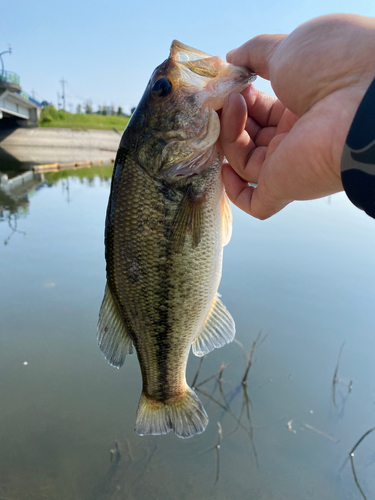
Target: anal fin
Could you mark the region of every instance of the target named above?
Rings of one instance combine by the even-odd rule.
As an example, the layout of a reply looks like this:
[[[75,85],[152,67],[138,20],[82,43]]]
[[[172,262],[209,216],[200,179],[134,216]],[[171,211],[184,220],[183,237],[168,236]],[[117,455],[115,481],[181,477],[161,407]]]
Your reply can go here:
[[[235,336],[235,324],[233,318],[227,310],[217,294],[214,299],[204,324],[199,334],[192,343],[192,349],[194,354],[200,357],[212,351],[213,349],[221,347],[228,343],[232,342]]]
[[[133,351],[133,344],[130,336],[119,313],[107,283],[106,285],[104,296],[100,310],[97,333],[97,339],[99,347],[101,351],[109,363],[116,368],[120,368],[124,363],[126,354],[131,354]]]

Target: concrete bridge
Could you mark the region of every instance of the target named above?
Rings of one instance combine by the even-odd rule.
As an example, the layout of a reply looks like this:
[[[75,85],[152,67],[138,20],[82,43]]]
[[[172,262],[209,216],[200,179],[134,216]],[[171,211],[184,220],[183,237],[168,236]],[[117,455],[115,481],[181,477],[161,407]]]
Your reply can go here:
[[[21,89],[19,76],[15,73],[3,70],[0,74],[0,128],[7,128],[31,125],[36,125],[40,116],[41,108],[41,104],[26,93]]]

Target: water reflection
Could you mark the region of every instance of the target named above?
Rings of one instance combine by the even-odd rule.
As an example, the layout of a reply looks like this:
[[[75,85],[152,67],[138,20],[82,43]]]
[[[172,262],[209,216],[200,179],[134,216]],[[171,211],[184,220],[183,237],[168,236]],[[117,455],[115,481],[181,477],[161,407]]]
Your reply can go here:
[[[0,222],[5,222],[9,225],[10,232],[6,237],[3,245],[7,245],[12,237],[15,233],[26,234],[25,232],[18,229],[18,220],[27,216],[29,212],[30,198],[35,191],[46,184],[44,176],[39,174],[34,174],[30,172],[22,174],[10,180],[7,175],[0,172]]]
[[[210,353],[203,361],[190,356],[187,377],[199,394],[211,420],[204,434],[183,441],[172,435],[141,438],[132,431],[142,381],[136,356],[128,356],[124,368],[116,371],[105,362],[96,345],[96,323],[105,282],[103,231],[112,167],[99,167],[49,173],[20,193],[1,191],[0,241],[12,241],[0,247],[1,273],[0,329],[1,395],[0,498],[116,500],[255,500],[288,499],[339,500],[359,497],[348,454],[358,440],[375,424],[374,381],[375,318],[373,313],[375,268],[373,250],[375,243],[374,222],[353,207],[341,193],[328,200],[294,204],[268,221],[258,222],[235,209],[233,239],[225,249],[221,295],[237,324],[236,342]],[[375,435],[372,431],[355,450],[355,470],[357,482],[368,500],[374,496],[375,484],[373,448]]]
[[[21,213],[27,214],[30,201],[30,197],[33,193],[35,191],[46,185],[46,182],[43,175],[30,172],[26,174],[23,174],[10,180],[9,181],[8,177],[0,172],[1,179],[0,190],[0,215],[4,217],[4,211],[10,214]]]
[[[88,168],[83,168],[72,170],[60,170],[56,172],[50,172],[45,174],[46,179],[51,186],[63,179],[76,179],[83,185],[90,187],[94,187],[97,180],[101,186],[109,186],[112,177],[113,165],[99,165]]]
[[[43,188],[49,188],[61,182],[62,189],[66,196],[66,200],[70,202],[69,185],[70,180],[76,180],[84,186],[93,187],[98,180],[101,186],[109,186],[112,174],[113,166],[109,165],[102,165],[74,170],[60,170],[56,172],[42,173],[34,173],[31,171],[21,173],[10,169],[11,165],[2,165],[2,170],[0,170],[0,222],[7,222],[13,232],[19,232],[17,228],[17,222],[19,218],[25,218],[29,212],[30,201],[35,192]]]

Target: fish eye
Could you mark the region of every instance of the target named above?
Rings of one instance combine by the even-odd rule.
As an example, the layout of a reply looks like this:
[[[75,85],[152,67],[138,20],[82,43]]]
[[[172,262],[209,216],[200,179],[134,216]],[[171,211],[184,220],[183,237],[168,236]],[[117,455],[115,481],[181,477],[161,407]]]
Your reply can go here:
[[[170,93],[172,89],[172,85],[171,81],[167,78],[166,77],[162,77],[155,81],[155,82],[152,87],[152,91],[158,96],[161,97],[165,97],[170,94]]]

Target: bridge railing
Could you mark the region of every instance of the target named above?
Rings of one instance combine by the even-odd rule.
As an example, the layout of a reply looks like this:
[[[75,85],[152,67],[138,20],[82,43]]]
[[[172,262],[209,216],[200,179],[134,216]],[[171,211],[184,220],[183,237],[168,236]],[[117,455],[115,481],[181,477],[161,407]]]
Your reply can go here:
[[[14,83],[18,85],[20,85],[20,79],[19,75],[13,72],[9,71],[0,72],[0,82]]]

